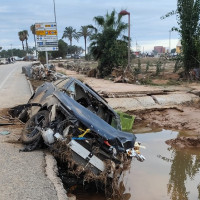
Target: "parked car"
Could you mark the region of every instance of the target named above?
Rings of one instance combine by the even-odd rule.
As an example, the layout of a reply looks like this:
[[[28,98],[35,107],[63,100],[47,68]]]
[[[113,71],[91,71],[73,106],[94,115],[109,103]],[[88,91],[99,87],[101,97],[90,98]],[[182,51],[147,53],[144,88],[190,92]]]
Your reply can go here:
[[[35,56],[25,56],[24,58],[23,56],[23,61],[37,61],[37,57]]]
[[[15,60],[16,61],[22,61],[24,59],[17,56],[13,56],[13,57]]]
[[[80,55],[76,54],[72,54],[71,57],[72,58],[76,59],[80,59]]]
[[[138,152],[139,145],[136,141],[136,136],[131,133],[121,131],[120,119],[118,115],[107,103],[105,99],[104,99],[89,86],[74,78],[67,77],[62,80],[58,80],[53,83],[46,82],[38,88],[30,99],[27,104],[18,106],[11,109],[10,113],[14,116],[18,116],[22,121],[26,123],[21,138],[24,143],[30,145],[27,150],[33,150],[42,140],[49,146],[53,145],[57,141],[66,141],[67,146],[66,151],[71,151],[73,159],[77,165],[82,166],[85,170],[90,169],[97,175],[106,169],[105,160],[111,160],[115,165],[119,165],[124,162],[123,160],[124,156],[126,156],[130,159],[135,156],[140,161],[144,161],[144,157]]]
[[[8,60],[5,58],[0,58],[0,65],[3,64],[8,64]]]
[[[70,59],[71,57],[70,53],[69,55],[68,53],[66,56],[67,59]]]

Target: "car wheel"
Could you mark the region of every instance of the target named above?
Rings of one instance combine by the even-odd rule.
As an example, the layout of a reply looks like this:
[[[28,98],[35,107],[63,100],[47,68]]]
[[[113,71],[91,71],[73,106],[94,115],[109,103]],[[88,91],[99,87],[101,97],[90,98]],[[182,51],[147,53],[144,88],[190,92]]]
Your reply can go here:
[[[29,119],[25,125],[24,130],[23,128],[21,139],[24,144],[28,144],[32,143],[37,140],[41,137],[41,129],[47,126],[49,122],[49,111],[45,110],[41,111],[40,111],[34,115]]]

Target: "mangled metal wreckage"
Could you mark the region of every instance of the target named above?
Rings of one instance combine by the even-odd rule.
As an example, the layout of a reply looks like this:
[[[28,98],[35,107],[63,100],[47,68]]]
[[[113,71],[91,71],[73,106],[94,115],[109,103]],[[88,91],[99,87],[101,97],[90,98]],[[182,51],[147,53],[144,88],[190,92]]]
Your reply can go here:
[[[25,149],[27,151],[35,149],[42,140],[47,146],[53,146],[57,142],[64,142],[66,145],[66,151],[70,150],[73,161],[75,161],[77,165],[81,165],[85,169],[89,168],[94,174],[98,175],[105,170],[105,161],[108,160],[117,165],[124,162],[123,159],[125,155],[130,161],[132,157],[136,157],[140,161],[144,161],[145,158],[139,153],[138,149],[139,145],[134,134],[121,131],[120,119],[118,115],[107,103],[105,99],[98,95],[93,89],[76,79],[67,77],[63,80],[58,80],[53,83],[46,82],[37,89],[30,99],[27,104],[17,106],[11,109],[10,112],[13,116],[18,116],[19,119],[26,123],[21,135],[22,142],[27,145]]]

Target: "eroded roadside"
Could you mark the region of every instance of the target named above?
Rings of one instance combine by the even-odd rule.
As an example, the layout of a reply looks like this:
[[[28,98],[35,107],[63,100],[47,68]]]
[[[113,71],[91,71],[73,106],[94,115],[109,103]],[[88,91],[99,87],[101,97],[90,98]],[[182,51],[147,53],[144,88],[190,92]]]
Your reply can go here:
[[[173,108],[167,109],[146,110],[138,112],[136,111],[132,113],[137,116],[136,118],[134,126],[134,132],[135,132],[142,127],[144,131],[150,131],[155,129],[156,128],[171,130],[174,130],[179,132],[178,138],[177,139],[169,140],[168,139],[167,144],[171,145],[174,147],[180,148],[184,148],[199,147],[200,145],[200,139],[199,141],[200,133],[200,101],[195,101],[197,102],[191,102],[181,106],[181,105],[177,106]]]

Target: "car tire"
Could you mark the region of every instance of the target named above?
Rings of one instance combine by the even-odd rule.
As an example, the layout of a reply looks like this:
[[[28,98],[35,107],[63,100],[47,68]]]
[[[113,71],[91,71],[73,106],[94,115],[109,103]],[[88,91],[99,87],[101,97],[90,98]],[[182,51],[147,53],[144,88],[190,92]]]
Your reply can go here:
[[[29,119],[25,125],[24,129],[22,130],[21,141],[25,144],[30,144],[37,140],[38,141],[41,136],[41,132],[40,130],[48,125],[49,121],[49,111],[45,110],[41,111],[40,111],[34,115]]]

